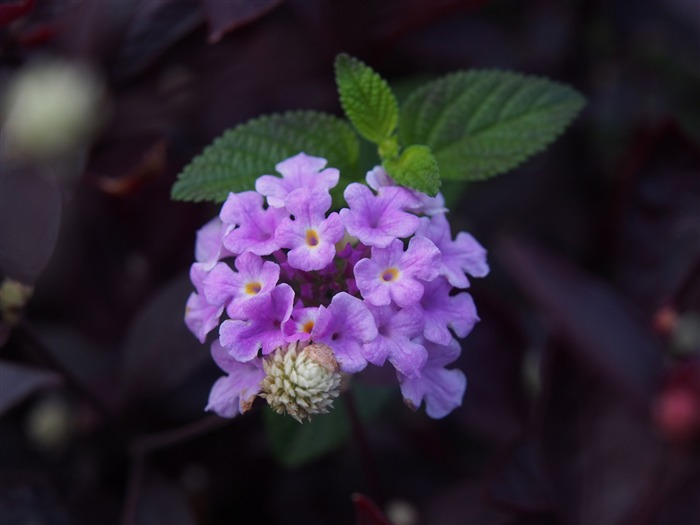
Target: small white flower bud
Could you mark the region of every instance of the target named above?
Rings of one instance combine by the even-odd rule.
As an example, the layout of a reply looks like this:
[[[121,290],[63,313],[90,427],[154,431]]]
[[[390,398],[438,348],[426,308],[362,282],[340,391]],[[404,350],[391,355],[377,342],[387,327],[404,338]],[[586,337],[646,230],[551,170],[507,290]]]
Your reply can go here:
[[[327,345],[316,343],[302,347],[297,343],[292,343],[285,348],[281,348],[263,360],[263,366],[267,376],[261,381],[262,392],[260,396],[266,399],[272,409],[279,414],[288,413],[300,422],[305,418],[311,419],[313,414],[327,413],[340,390],[341,376],[338,365],[332,350]]]

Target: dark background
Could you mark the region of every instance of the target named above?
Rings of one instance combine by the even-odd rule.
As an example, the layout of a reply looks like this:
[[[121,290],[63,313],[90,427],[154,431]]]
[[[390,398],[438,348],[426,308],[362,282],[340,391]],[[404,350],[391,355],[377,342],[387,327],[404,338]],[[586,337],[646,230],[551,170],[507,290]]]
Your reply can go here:
[[[700,5],[696,0],[594,1],[321,1],[98,1],[0,1],[0,88],[39,57],[62,58],[92,64],[106,84],[108,118],[72,167],[44,160],[1,164],[0,274],[36,286],[19,322],[1,324],[0,520],[4,524],[93,524],[112,523],[385,524],[387,518],[356,493],[366,494],[396,524],[470,524],[691,525],[700,523],[700,108]],[[179,170],[225,129],[260,114],[293,109],[315,109],[340,114],[331,65],[338,52],[354,54],[388,78],[400,96],[417,83],[462,68],[503,68],[569,83],[589,100],[575,123],[550,148],[509,173],[488,181],[448,188],[453,230],[468,229],[490,251],[491,275],[471,287],[482,321],[466,340],[458,364],[470,380],[463,406],[440,422],[407,410],[396,394],[379,417],[355,431],[344,445],[296,469],[283,468],[270,451],[259,406],[231,422],[203,413],[209,388],[220,372],[182,323],[196,230],[218,211],[215,205],[171,202],[168,194]]]

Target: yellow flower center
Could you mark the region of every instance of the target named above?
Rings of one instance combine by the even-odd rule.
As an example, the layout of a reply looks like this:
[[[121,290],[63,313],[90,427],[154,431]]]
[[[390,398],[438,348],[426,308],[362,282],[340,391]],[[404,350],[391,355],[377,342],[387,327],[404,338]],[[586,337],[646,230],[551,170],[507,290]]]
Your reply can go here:
[[[385,282],[391,282],[397,280],[398,277],[400,272],[397,268],[393,267],[386,269],[382,272],[381,277],[381,279]]]
[[[306,231],[306,242],[308,246],[313,247],[317,246],[319,244],[319,240],[317,232],[313,229],[310,229]]]
[[[245,292],[249,295],[256,295],[261,291],[262,287],[261,283],[257,282],[247,282],[244,288]]]

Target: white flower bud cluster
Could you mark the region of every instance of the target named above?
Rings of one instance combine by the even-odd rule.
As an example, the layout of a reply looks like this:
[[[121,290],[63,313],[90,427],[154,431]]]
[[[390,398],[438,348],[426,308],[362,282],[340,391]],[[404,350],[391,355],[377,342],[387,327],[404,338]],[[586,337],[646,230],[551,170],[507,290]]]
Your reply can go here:
[[[266,399],[272,409],[279,414],[287,413],[300,422],[305,418],[311,419],[314,414],[327,413],[340,390],[341,376],[333,351],[327,345],[316,343],[304,346],[300,343],[291,343],[286,349],[281,348],[263,360],[263,365],[266,375],[261,384],[262,392],[260,396]]]

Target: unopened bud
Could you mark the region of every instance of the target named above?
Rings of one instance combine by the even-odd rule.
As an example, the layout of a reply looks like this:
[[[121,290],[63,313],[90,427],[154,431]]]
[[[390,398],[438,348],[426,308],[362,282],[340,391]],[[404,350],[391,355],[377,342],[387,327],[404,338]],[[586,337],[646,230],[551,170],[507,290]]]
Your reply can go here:
[[[299,421],[320,413],[327,413],[340,392],[341,375],[333,351],[326,345],[315,343],[300,348],[300,343],[292,343],[286,348],[279,349],[262,362],[266,375],[261,384],[262,390],[260,396],[266,399],[272,409],[279,414],[287,413]]]

